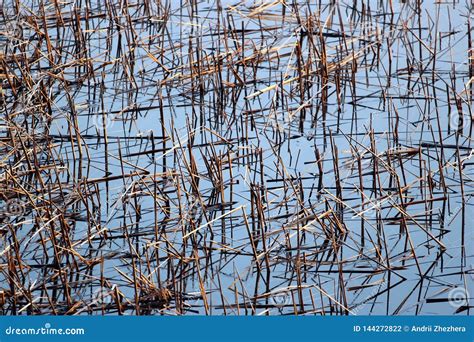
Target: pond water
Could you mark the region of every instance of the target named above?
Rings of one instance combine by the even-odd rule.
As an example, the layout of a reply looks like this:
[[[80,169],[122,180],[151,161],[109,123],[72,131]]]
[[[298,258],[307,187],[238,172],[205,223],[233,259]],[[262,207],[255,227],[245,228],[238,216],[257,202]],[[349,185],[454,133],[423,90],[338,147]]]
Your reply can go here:
[[[0,230],[0,301],[3,314],[330,315],[403,315],[470,314],[474,290],[472,206],[473,168],[472,117],[474,62],[472,42],[473,3],[466,1],[183,1],[74,1],[54,2],[6,0],[0,14],[1,107],[0,128],[2,216]]]

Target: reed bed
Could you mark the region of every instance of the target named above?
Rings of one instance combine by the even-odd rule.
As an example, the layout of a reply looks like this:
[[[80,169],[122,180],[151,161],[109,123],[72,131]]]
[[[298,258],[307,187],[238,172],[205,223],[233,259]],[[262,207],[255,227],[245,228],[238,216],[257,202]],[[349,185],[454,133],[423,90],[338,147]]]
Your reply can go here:
[[[376,1],[362,0],[262,1],[3,0],[0,13],[0,313],[6,315],[334,315],[471,314],[474,289],[473,251],[473,183],[472,110],[474,81],[473,4],[469,1]]]

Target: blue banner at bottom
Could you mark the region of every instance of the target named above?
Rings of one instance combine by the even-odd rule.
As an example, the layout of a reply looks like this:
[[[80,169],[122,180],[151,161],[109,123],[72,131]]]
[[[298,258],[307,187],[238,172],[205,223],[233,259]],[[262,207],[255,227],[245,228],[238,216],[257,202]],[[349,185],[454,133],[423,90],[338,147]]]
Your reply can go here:
[[[228,342],[247,341],[251,342],[336,341],[397,341],[465,341],[474,342],[474,319],[469,316],[363,316],[337,317],[322,316],[304,317],[162,317],[113,317],[87,316],[81,317],[59,316],[34,316],[24,317],[2,316],[0,320],[0,342],[17,341],[112,341],[116,342],[145,341],[188,342],[211,341]]]

